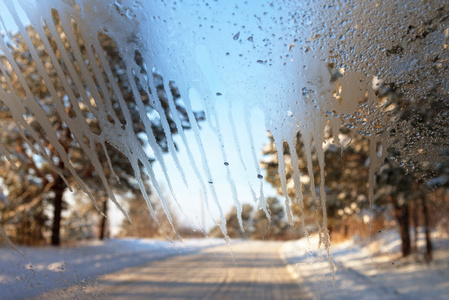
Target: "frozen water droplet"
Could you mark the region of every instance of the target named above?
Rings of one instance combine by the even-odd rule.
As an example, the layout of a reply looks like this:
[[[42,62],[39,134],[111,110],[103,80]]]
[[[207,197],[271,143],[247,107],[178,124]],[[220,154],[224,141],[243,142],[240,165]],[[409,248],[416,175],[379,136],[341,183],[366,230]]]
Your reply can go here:
[[[127,18],[130,19],[134,19],[136,16],[132,11],[131,9],[127,8],[125,13]]]
[[[142,1],[134,1],[134,5],[132,5],[136,8],[140,8],[139,9],[143,8]]]
[[[293,112],[289,110],[288,109],[287,114],[290,118],[291,117],[293,116]]]
[[[306,87],[303,87],[302,90],[302,94],[306,99],[310,98],[312,94],[316,94],[317,93],[313,90]]]

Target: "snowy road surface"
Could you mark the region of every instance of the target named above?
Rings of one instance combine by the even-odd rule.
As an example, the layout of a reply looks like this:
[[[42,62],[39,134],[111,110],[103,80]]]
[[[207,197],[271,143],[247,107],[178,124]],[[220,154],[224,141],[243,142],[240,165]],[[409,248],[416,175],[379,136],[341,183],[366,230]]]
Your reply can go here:
[[[396,231],[381,233],[371,239],[371,245],[365,247],[363,241],[349,241],[332,246],[332,256],[337,269],[334,286],[329,262],[322,250],[323,259],[316,253],[317,237],[287,242],[273,242],[232,240],[230,250],[221,239],[186,239],[183,245],[174,245],[169,242],[147,239],[132,239],[108,240],[103,242],[93,241],[59,248],[47,247],[18,247],[25,258],[6,247],[0,247],[0,299],[139,299],[302,299],[381,299],[386,300],[401,299],[449,299],[449,240],[447,236],[435,235],[433,239],[435,248],[434,261],[429,264],[417,260],[421,255],[404,259],[400,258],[400,238]]]
[[[228,247],[224,246],[210,248],[198,253],[173,257],[151,262],[143,266],[130,268],[102,277],[90,291],[80,297],[84,299],[98,298],[111,299],[302,299],[309,298],[300,288],[298,282],[287,269],[286,262],[281,259],[279,251],[283,243],[255,241],[249,241],[231,245],[232,255]]]

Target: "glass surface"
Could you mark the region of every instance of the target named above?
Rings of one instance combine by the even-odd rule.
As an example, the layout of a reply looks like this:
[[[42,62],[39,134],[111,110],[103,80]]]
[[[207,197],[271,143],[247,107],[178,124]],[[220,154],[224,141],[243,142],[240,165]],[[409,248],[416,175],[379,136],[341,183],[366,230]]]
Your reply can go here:
[[[443,1],[225,1],[96,1],[72,0],[50,1],[1,1],[0,69],[0,212],[1,234],[14,250],[17,245],[65,245],[82,240],[134,234],[143,237],[161,236],[176,240],[195,232],[216,237],[299,241],[286,243],[283,252],[293,271],[315,295],[347,297],[352,284],[371,297],[378,287],[407,298],[414,290],[405,280],[411,273],[422,281],[442,282],[435,289],[420,286],[421,296],[430,297],[446,293],[449,274],[436,266],[448,263],[448,147],[449,5]],[[13,271],[5,271],[4,281],[12,286]],[[394,278],[391,284],[380,283],[375,277]],[[25,281],[34,284],[32,275],[24,275]],[[328,281],[336,283],[336,288],[327,288]],[[424,271],[424,262],[428,263],[431,271]],[[361,278],[370,278],[370,283],[360,282]],[[32,263],[24,268],[34,270]],[[350,275],[351,267],[358,276]]]

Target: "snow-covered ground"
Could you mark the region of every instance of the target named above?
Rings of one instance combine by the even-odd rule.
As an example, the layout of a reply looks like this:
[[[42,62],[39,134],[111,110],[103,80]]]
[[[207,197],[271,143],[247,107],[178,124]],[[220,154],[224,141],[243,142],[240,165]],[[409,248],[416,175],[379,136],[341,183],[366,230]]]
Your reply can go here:
[[[391,230],[379,234],[372,238],[368,247],[366,240],[352,240],[331,247],[331,253],[336,270],[335,277],[335,288],[333,284],[333,273],[325,250],[320,253],[315,248],[318,243],[317,237],[288,242],[283,246],[282,255],[290,264],[289,269],[300,282],[300,284],[318,299],[449,299],[449,238],[434,234],[433,244],[435,249],[434,259],[429,265],[423,261],[424,242],[420,238],[420,254],[405,259],[400,256],[400,240],[396,230]]]
[[[87,242],[71,247],[54,248],[50,247],[17,247],[24,257],[7,246],[0,247],[0,299],[21,299],[37,297],[45,292],[56,289],[64,289],[69,287],[78,286],[81,290],[90,285],[95,284],[94,279],[101,275],[115,272],[128,267],[138,266],[157,259],[196,252],[207,247],[226,244],[223,239],[190,239],[184,240],[183,244],[149,239],[113,239],[102,242]]]
[[[318,299],[449,299],[449,237],[434,236],[433,243],[435,248],[434,259],[429,265],[422,260],[423,242],[419,244],[421,253],[406,259],[400,257],[400,241],[395,230],[382,232],[372,239],[368,247],[366,240],[352,240],[333,246],[331,251],[336,270],[334,288],[331,267],[325,251],[321,251],[321,255],[316,251],[317,237],[287,242],[282,247],[281,255],[290,264],[288,268],[294,274],[302,288]],[[197,252],[207,247],[226,244],[223,239],[201,239],[185,240],[183,244],[147,239],[114,239],[103,242],[87,242],[70,247],[55,248],[51,247],[18,247],[25,258],[7,246],[0,247],[0,299],[13,299],[38,298],[42,294],[51,290],[68,290],[67,294],[77,295],[85,289],[95,285],[95,278],[127,268],[142,265],[150,261],[172,256]]]

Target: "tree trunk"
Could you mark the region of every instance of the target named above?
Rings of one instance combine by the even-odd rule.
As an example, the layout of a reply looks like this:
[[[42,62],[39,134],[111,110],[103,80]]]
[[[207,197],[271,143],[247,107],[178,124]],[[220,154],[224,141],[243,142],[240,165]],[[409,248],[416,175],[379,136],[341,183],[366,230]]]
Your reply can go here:
[[[103,198],[103,203],[102,212],[103,214],[100,225],[99,239],[103,241],[106,235],[107,216],[108,206],[108,198],[106,197]]]
[[[407,203],[403,203],[402,205],[399,205],[398,200],[395,196],[393,200],[394,209],[394,213],[397,220],[399,224],[402,243],[402,253],[403,257],[408,257],[411,253],[411,242],[410,235],[409,212],[409,207]]]
[[[421,200],[424,219],[425,234],[426,244],[426,248],[425,259],[428,263],[432,260],[433,256],[433,246],[431,241],[430,230],[430,218],[426,201],[426,196],[423,192],[421,195]]]
[[[349,237],[349,224],[346,222],[345,221],[344,228],[344,237],[345,239]]]
[[[64,182],[60,176],[57,176],[53,185],[50,191],[53,191],[54,195],[53,203],[54,207],[54,211],[52,231],[51,244],[54,246],[60,246],[60,233],[61,221],[61,217],[63,202],[63,194],[66,187]]]
[[[414,235],[413,242],[413,250],[416,254],[418,251],[418,219],[419,221],[418,214],[419,211],[418,206],[418,199],[415,199],[413,202],[412,216],[413,222],[413,231]]]

